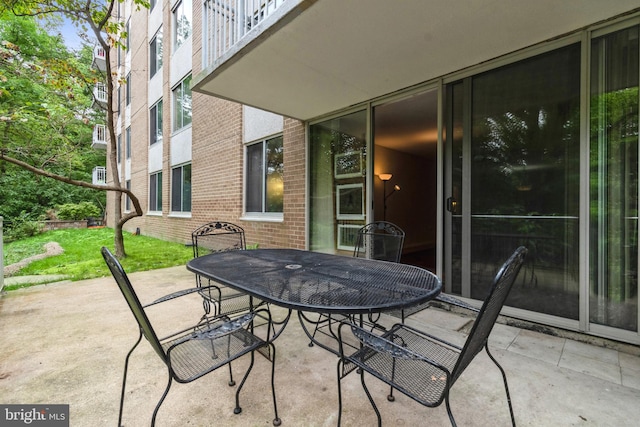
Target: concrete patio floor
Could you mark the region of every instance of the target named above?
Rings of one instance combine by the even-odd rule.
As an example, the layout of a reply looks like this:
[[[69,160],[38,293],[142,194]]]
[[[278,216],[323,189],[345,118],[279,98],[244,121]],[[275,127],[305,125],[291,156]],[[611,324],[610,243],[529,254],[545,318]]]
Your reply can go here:
[[[112,277],[77,282],[61,282],[13,291],[0,296],[0,404],[70,404],[70,426],[116,426],[124,357],[137,337],[135,323]],[[521,426],[637,426],[640,415],[640,348],[625,345],[621,351],[498,324],[489,339],[492,352],[507,372],[517,424]],[[276,389],[282,426],[335,426],[337,418],[336,357],[317,347],[310,347],[295,316],[277,341]],[[260,356],[241,396],[242,414],[233,415],[235,389],[227,385],[228,369],[221,369],[190,384],[174,384],[158,415],[158,426],[270,426],[273,418],[269,381],[269,363]],[[452,408],[459,426],[489,426],[510,425],[500,373],[483,351],[453,386],[451,400]],[[124,426],[149,426],[152,411],[166,384],[166,368],[144,341],[132,356],[124,412]],[[426,408],[399,394],[393,403],[386,401],[387,388],[371,377],[368,382],[387,426],[450,425],[444,405],[434,409]],[[182,266],[129,275],[143,303],[175,290],[192,286],[194,276]],[[431,307],[410,319],[411,323],[460,343],[472,318]],[[356,375],[352,374],[343,381],[344,403],[343,426],[373,426],[376,419]],[[160,320],[167,325],[178,323],[184,312],[172,311],[159,314]],[[234,364],[234,372],[239,380],[247,361],[246,357]],[[197,301],[194,310],[202,310]]]

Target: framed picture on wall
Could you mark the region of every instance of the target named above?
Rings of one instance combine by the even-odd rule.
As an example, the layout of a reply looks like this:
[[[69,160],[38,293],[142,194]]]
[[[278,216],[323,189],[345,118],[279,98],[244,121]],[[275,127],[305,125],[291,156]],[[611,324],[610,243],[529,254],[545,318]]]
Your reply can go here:
[[[348,250],[353,251],[355,248],[357,238],[358,230],[362,227],[361,225],[345,224],[338,224],[338,237],[337,248],[340,250]]]
[[[365,218],[364,211],[364,195],[363,186],[362,182],[357,184],[336,185],[336,204],[337,220],[362,220]]]
[[[334,172],[335,178],[341,179],[346,178],[362,176],[363,162],[361,151],[352,151],[344,153],[336,154],[334,158]]]

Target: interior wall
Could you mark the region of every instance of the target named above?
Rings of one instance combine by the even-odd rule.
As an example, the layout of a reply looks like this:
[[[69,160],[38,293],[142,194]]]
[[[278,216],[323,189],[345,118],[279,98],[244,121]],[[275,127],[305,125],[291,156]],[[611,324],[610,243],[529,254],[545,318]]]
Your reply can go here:
[[[384,211],[383,182],[377,177],[381,173],[389,173],[393,175],[386,185],[387,201],[386,220],[397,225],[406,232],[403,254],[434,248],[436,237],[436,183],[437,175],[435,149],[433,156],[424,157],[413,155],[376,145],[374,156],[375,160],[374,171],[374,220],[383,220]],[[394,185],[399,185],[401,189],[391,194]]]

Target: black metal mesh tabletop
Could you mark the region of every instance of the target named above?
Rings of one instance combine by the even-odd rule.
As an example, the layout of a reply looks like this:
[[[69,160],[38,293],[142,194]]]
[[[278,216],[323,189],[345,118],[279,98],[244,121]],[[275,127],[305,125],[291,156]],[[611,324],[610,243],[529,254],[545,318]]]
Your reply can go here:
[[[221,252],[196,258],[188,262],[187,267],[190,271],[233,288],[246,292],[263,300],[281,306],[301,311],[350,314],[380,312],[413,306],[433,299],[441,291],[441,281],[436,275],[426,270],[409,265],[291,249],[258,249],[253,250]]]

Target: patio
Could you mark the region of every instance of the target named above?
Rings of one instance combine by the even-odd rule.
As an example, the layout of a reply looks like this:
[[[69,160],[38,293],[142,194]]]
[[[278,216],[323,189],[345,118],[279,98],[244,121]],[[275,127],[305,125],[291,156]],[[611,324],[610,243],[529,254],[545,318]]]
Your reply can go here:
[[[14,291],[0,296],[0,349],[0,403],[33,403],[70,404],[71,426],[108,426],[117,424],[119,395],[124,357],[137,337],[135,323],[113,279],[107,277],[73,283],[61,282]],[[490,347],[507,372],[518,426],[569,425],[615,426],[636,425],[640,415],[640,347],[622,346],[617,350],[497,324],[491,336]],[[292,319],[284,333],[277,340],[276,392],[283,426],[334,426],[337,418],[336,358],[320,348],[310,347],[296,319]],[[164,426],[270,426],[272,417],[268,378],[268,362],[257,356],[256,365],[241,397],[243,413],[233,415],[234,388],[227,387],[228,371],[224,368],[191,384],[173,386],[158,416],[158,424]],[[510,425],[500,374],[485,354],[481,353],[453,388],[451,403],[460,426]],[[147,426],[154,407],[166,384],[166,369],[144,342],[132,355],[123,422],[128,426]],[[384,424],[390,426],[449,425],[445,408],[427,409],[398,394],[395,403],[386,402],[387,387],[372,379],[368,381],[382,412]],[[193,276],[184,266],[129,275],[143,302],[194,284]],[[432,308],[411,318],[409,322],[423,329],[450,335],[453,342],[460,342],[472,318],[463,315]],[[355,374],[343,380],[345,404],[343,426],[374,426],[375,416]],[[180,314],[162,313],[168,323],[178,321]],[[245,359],[233,365],[239,377]]]

